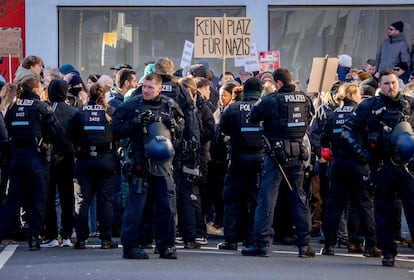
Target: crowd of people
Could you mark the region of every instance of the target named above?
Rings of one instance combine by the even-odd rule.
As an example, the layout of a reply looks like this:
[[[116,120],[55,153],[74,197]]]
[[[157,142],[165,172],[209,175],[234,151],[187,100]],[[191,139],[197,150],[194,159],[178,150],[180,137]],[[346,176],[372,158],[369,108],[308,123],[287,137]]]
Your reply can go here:
[[[45,68],[42,58],[33,55],[26,57],[16,72],[13,83],[2,83],[0,113],[0,240],[13,235],[24,226],[31,251],[45,247],[71,247],[84,250],[89,237],[99,235],[102,249],[118,248],[113,236],[119,236],[123,247],[123,259],[148,259],[146,249],[154,247],[161,259],[177,259],[176,244],[183,244],[184,249],[197,249],[208,243],[208,235],[223,235],[225,240],[217,245],[218,250],[238,250],[239,243],[243,244],[242,255],[269,257],[269,244],[296,244],[300,258],[315,257],[315,252],[310,244],[311,237],[323,236],[323,255],[334,255],[335,246],[343,246],[353,253],[361,253],[368,257],[382,257],[383,266],[394,266],[398,242],[408,241],[401,236],[402,210],[412,235],[414,231],[414,73],[403,34],[403,22],[394,22],[388,29],[388,38],[379,48],[376,59],[369,59],[360,69],[352,68],[352,58],[348,55],[339,55],[338,78],[327,92],[311,93],[302,91],[288,69],[280,68],[270,72],[248,72],[241,68],[237,76],[228,71],[216,78],[206,61],[191,65],[186,72],[175,69],[172,61],[165,57],[146,63],[144,73],[138,73],[128,64],[118,64],[112,67],[113,75],[91,73],[85,81],[71,64]]]

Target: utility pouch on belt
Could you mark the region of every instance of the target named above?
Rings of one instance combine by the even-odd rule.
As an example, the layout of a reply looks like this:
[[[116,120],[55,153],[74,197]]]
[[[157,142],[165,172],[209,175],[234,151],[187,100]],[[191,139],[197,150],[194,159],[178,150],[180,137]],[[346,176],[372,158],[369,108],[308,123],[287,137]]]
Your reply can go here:
[[[277,141],[275,147],[274,145],[274,150],[277,157],[280,162],[284,162],[288,160],[288,159],[292,159],[307,160],[309,156],[309,152],[307,148],[302,144],[301,143],[296,141],[292,141],[288,139],[284,139],[284,140],[278,142]]]
[[[142,194],[145,186],[146,186],[145,181],[143,177],[131,176],[130,179],[130,191],[138,194]]]
[[[46,162],[50,162],[51,160],[52,149],[52,145],[43,141],[43,138],[41,138],[38,143],[37,148],[38,152],[40,152],[44,157],[46,161]]]

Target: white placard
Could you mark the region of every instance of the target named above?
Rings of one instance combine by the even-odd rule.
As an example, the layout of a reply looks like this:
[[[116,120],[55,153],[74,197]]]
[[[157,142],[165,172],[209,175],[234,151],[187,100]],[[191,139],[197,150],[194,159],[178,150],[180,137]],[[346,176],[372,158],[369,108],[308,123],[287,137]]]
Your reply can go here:
[[[190,42],[191,41],[186,40],[184,45],[180,67],[184,69],[188,68],[191,64],[192,59],[193,55],[194,47],[194,43]]]
[[[258,71],[259,71],[260,67],[259,63],[258,56],[257,48],[255,43],[253,43],[251,44],[250,53],[250,57],[245,58],[245,71],[249,72]]]

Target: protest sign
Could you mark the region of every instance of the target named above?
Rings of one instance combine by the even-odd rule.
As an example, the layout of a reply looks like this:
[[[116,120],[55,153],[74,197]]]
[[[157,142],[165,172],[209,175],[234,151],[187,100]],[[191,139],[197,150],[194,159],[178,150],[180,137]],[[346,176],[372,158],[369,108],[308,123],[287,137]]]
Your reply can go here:
[[[180,67],[184,69],[188,68],[191,64],[192,57],[194,48],[194,43],[191,42],[186,40],[184,45]]]
[[[17,57],[21,56],[22,52],[21,28],[0,28],[0,56],[6,56]]]
[[[280,51],[278,50],[275,50],[271,51],[263,51],[259,52],[259,58],[260,72],[272,72],[277,69],[280,68]]]
[[[251,19],[244,17],[225,17],[195,17],[195,23],[194,42],[195,46],[194,51],[194,57],[203,58],[211,57],[215,58],[238,57],[247,57],[250,55],[251,41]]]
[[[317,57],[313,58],[313,62],[309,82],[307,92],[311,93],[312,92],[318,92],[319,94],[318,100],[321,92],[326,92],[330,91],[331,84],[336,80],[337,74],[338,62],[338,58],[330,58],[329,59],[327,55],[325,58],[319,58]],[[320,100],[317,101],[320,103]]]

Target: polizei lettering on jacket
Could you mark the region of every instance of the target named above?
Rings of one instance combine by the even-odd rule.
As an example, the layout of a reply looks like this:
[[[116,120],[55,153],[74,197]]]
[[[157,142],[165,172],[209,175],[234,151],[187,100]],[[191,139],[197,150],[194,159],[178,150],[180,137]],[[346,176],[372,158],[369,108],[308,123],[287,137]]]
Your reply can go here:
[[[306,97],[302,94],[291,94],[283,96],[285,97],[285,102],[289,103],[290,102],[306,102]]]
[[[94,104],[96,105],[87,105],[83,106],[83,110],[105,110],[105,109],[102,105],[98,105]]]

